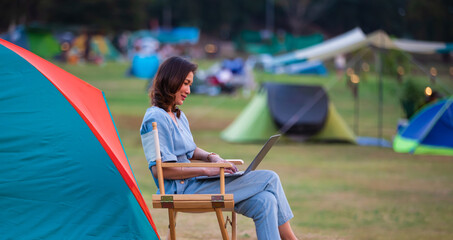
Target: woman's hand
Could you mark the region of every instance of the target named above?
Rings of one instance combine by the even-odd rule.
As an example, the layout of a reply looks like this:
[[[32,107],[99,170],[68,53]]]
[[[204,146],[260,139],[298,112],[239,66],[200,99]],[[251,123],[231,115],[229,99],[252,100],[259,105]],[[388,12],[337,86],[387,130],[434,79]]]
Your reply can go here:
[[[234,173],[238,171],[237,167],[234,164],[227,161],[220,157],[219,155],[215,154],[209,156],[209,160],[214,163],[228,163],[232,166],[231,167],[225,168],[225,173]],[[218,175],[220,171],[220,169],[214,168],[213,169],[217,170],[218,173],[213,175]]]

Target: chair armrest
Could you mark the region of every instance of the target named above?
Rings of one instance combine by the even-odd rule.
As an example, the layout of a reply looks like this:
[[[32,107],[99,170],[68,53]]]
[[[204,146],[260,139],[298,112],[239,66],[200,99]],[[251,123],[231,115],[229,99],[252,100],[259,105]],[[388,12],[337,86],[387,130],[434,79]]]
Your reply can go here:
[[[162,167],[164,168],[165,167],[207,167],[216,168],[225,167],[227,168],[232,166],[228,163],[162,163]]]
[[[172,163],[164,162],[166,163],[161,163],[161,167],[163,168],[167,167],[205,167],[216,168],[220,168],[220,192],[221,194],[225,194],[225,176],[224,174],[225,168],[231,167],[231,163]]]
[[[224,159],[227,161],[236,165],[240,165],[244,164],[244,161],[240,159]]]
[[[243,165],[244,163],[244,161],[240,159],[224,159],[227,161],[236,165]],[[200,160],[189,160],[193,163],[208,163],[208,162]]]

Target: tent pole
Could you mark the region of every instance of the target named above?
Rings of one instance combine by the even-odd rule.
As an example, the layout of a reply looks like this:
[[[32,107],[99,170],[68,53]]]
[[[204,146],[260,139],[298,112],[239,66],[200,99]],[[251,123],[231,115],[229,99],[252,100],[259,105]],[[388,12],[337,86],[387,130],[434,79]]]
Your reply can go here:
[[[383,112],[383,92],[382,71],[382,62],[381,49],[377,48],[375,52],[375,62],[378,74],[378,132],[379,146],[381,147],[383,146],[382,139],[382,132]]]
[[[353,87],[355,102],[355,122],[354,127],[355,133],[358,137],[359,133],[359,83],[353,83]]]

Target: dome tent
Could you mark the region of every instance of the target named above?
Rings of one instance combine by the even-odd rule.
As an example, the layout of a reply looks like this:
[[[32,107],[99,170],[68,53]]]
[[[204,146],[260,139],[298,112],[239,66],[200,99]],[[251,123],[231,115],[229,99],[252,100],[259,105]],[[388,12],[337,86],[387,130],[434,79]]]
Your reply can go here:
[[[453,155],[453,97],[439,101],[427,106],[414,115],[410,120],[408,126],[400,130],[394,140],[393,147],[396,152],[422,154]]]
[[[270,136],[274,134],[278,131],[294,139],[325,141],[334,141],[355,143],[355,136],[338,113],[332,103],[328,101],[327,95],[322,87],[316,86],[272,83],[266,83],[239,115],[221,134],[222,139],[231,142],[244,142],[265,141]]]
[[[5,239],[107,239],[159,239],[158,235],[149,211],[139,189],[113,122],[103,93],[99,90],[32,53],[0,39],[0,113],[3,117],[0,127],[0,157],[2,164],[0,171],[0,209],[0,231]]]

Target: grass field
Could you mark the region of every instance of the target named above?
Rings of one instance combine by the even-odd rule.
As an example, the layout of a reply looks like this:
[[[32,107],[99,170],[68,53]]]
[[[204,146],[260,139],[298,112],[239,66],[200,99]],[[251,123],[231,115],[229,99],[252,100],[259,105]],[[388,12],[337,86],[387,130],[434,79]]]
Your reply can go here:
[[[396,239],[400,240],[433,239],[453,239],[453,158],[443,156],[424,156],[395,153],[391,148],[367,147],[346,144],[304,143],[281,141],[270,153],[260,167],[276,171],[280,176],[295,217],[290,221],[299,239]],[[109,63],[103,67],[88,65],[83,66],[59,65],[64,69],[104,91],[128,157],[145,200],[151,207],[151,195],[157,190],[149,173],[141,145],[139,129],[143,115],[149,103],[145,87],[146,81],[124,76],[128,65],[124,63]],[[189,119],[196,143],[203,148],[229,158],[243,158],[247,164],[261,146],[260,144],[232,144],[220,140],[219,133],[233,121],[250,99],[240,96],[211,96],[191,95],[182,107]],[[271,75],[258,72],[255,77],[258,82],[271,81],[316,84],[322,84],[329,92],[329,97],[350,127],[358,130],[358,135],[378,137],[377,77],[371,74],[360,84],[360,111],[358,129],[354,122],[354,102],[350,91],[333,75],[327,77]],[[195,215],[181,214],[177,222],[177,239],[221,239],[214,215],[206,214]],[[394,134],[397,122],[402,115],[397,98],[398,86],[393,79],[384,78],[383,136],[389,141]],[[239,216],[238,239],[256,239],[254,224],[250,219]],[[161,238],[167,235],[168,220],[166,211],[150,209]],[[209,62],[201,62],[202,67],[207,66]]]

